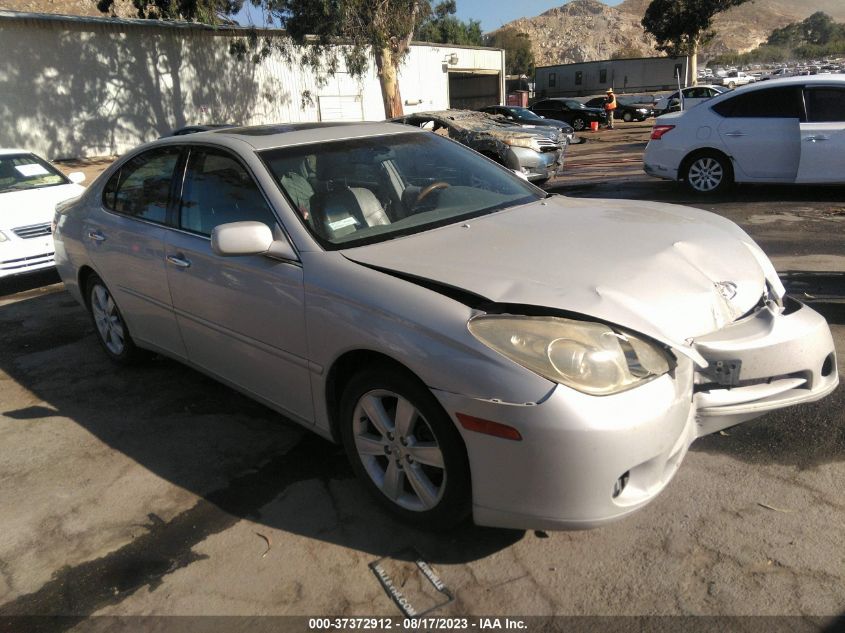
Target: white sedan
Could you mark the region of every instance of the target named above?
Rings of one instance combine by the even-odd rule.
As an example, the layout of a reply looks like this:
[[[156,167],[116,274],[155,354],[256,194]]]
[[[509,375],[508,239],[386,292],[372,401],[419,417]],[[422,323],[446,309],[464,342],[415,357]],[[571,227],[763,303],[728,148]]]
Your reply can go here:
[[[650,175],[666,179],[684,181],[694,192],[704,194],[720,192],[735,182],[760,183],[845,184],[845,77],[815,76],[777,79],[741,88],[713,98],[706,104],[688,111],[668,114],[657,119],[644,155],[644,169]]]
[[[78,200],[58,208],[56,236],[56,263],[68,291],[90,311],[102,349],[116,362],[132,361],[142,348],[170,356],[211,375],[344,446],[360,480],[387,509],[415,524],[443,528],[471,514],[480,525],[528,528],[584,528],[619,519],[645,506],[669,484],[694,439],[783,407],[824,397],[838,384],[834,345],[825,318],[787,296],[769,259],[741,228],[719,216],[693,209],[641,201],[581,200],[547,194],[498,164],[452,140],[404,125],[304,123],[220,130],[164,139],[130,152],[111,166]]]
[[[36,271],[54,266],[54,249],[51,227],[56,204],[79,195],[85,190],[79,183],[84,180],[84,173],[75,172],[66,177],[46,161],[33,154],[20,149],[0,149],[0,278]]]
[[[725,87],[713,85],[699,85],[682,89],[680,93],[676,91],[670,94],[662,96],[655,102],[654,108],[655,112],[661,114],[682,109],[679,94],[683,95],[683,109],[688,110],[714,97],[727,91]]]

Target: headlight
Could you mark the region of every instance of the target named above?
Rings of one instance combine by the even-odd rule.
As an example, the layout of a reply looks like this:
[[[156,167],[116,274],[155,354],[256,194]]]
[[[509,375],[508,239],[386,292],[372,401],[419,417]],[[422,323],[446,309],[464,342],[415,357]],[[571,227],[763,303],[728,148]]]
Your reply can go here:
[[[476,317],[468,322],[469,331],[480,341],[497,352],[550,380],[591,395],[609,395],[625,390],[668,372],[671,367],[665,353],[657,346],[631,334],[615,330],[604,324],[553,317],[530,317],[499,315]]]
[[[523,147],[531,149],[537,152],[541,151],[538,141],[535,137],[513,137],[515,138],[510,138],[505,141],[509,146]]]
[[[637,108],[637,111],[641,113],[646,113],[647,111],[647,109],[645,108]]]
[[[8,241],[9,238],[1,231],[0,232],[0,243]]]

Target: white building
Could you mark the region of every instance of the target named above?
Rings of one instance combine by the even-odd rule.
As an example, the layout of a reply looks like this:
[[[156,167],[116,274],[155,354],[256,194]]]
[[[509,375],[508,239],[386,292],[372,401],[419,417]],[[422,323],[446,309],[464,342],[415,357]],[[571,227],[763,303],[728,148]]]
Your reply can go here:
[[[348,120],[382,120],[385,114],[374,62],[366,76],[359,80],[342,71],[319,87],[310,69],[286,62],[277,52],[260,62],[240,61],[230,53],[230,45],[248,32],[242,27],[218,27],[161,21],[79,17],[0,11],[0,138],[0,147],[23,147],[52,159],[117,154],[185,125],[204,123],[260,124],[264,123]],[[501,104],[504,96],[504,50],[414,43],[401,70],[399,84],[405,112]],[[267,30],[268,37],[286,37],[282,30]],[[307,91],[313,98],[302,100]]]

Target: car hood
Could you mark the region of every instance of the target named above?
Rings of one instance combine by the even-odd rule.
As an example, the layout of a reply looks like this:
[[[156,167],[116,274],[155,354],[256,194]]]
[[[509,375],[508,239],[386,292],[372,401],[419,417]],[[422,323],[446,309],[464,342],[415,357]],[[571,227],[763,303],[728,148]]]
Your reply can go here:
[[[0,193],[0,228],[12,228],[48,222],[52,221],[57,203],[80,195],[86,188],[76,184],[65,184],[20,191],[15,191]]]
[[[346,257],[355,262],[467,291],[496,303],[543,307],[577,313],[631,329],[670,345],[704,366],[706,362],[691,348],[696,337],[718,330],[752,309],[765,295],[767,277],[777,295],[784,291],[768,258],[738,226],[719,216],[695,209],[651,202],[571,199],[556,195],[545,200],[414,235],[343,251]]]

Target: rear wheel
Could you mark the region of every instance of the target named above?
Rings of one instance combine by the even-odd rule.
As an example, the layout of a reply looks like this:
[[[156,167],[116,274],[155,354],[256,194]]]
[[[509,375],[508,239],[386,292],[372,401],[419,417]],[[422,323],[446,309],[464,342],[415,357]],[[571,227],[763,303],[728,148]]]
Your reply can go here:
[[[351,379],[344,392],[340,405],[340,433],[348,456],[355,472],[377,501],[398,517],[417,526],[433,529],[447,529],[461,522],[468,516],[470,508],[470,483],[469,468],[462,440],[451,420],[427,388],[414,377],[390,367],[382,367],[361,372]]]
[[[633,119],[632,113],[628,112],[624,112],[622,116],[623,121],[627,122],[631,122]]]
[[[576,131],[583,131],[586,127],[586,120],[580,117],[573,119],[572,126]]]
[[[687,185],[692,191],[698,194],[713,194],[722,192],[731,186],[733,182],[733,174],[731,162],[723,155],[713,152],[706,152],[695,155],[687,161],[684,177]]]
[[[142,358],[143,353],[136,347],[121,313],[111,293],[99,276],[93,274],[88,278],[86,296],[90,314],[100,343],[110,358],[116,362],[124,364],[130,364]]]

